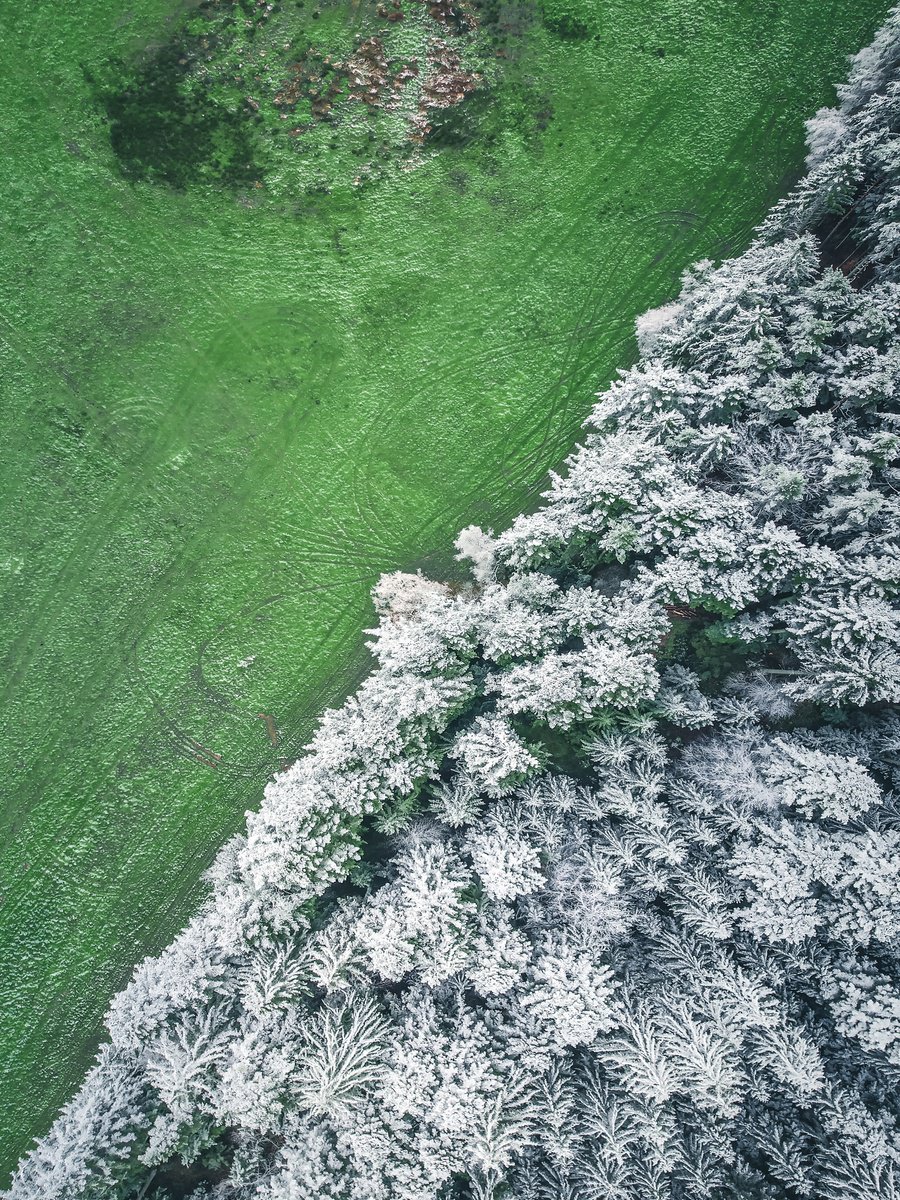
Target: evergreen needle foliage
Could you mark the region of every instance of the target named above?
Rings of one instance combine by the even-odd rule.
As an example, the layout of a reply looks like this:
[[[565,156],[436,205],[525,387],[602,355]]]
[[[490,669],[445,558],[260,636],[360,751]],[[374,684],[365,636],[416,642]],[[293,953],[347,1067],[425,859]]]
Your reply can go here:
[[[206,907],[162,956],[144,962],[108,1014],[109,1039],[82,1089],[20,1169],[8,1195],[15,1200],[190,1197],[199,1200],[886,1200],[900,1194],[900,818],[893,789],[900,785],[900,469],[900,267],[900,9],[858,58],[836,108],[811,122],[810,172],[739,259],[690,271],[678,301],[639,323],[643,360],[600,397],[585,438],[537,511],[495,538],[470,527],[459,540],[476,582],[460,594],[416,576],[391,576],[378,587],[377,669],[343,709],[327,713],[306,755],[269,785],[262,808],[218,857]]]

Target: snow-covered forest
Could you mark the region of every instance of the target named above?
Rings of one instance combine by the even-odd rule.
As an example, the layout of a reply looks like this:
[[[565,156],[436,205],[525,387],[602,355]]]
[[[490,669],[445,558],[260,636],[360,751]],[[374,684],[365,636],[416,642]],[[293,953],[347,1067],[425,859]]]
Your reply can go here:
[[[8,1195],[16,1200],[190,1197],[194,1200],[881,1200],[900,1197],[900,719],[900,469],[900,265],[900,9],[872,46],[857,56],[837,107],[810,121],[809,173],[738,259],[693,268],[677,301],[638,321],[641,362],[599,397],[584,438],[538,509],[496,536],[471,527],[458,540],[473,582],[460,590],[414,576],[386,576],[376,589],[375,671],[342,709],[326,713],[306,755],[269,785],[261,808],[216,860],[207,905],[164,955],[144,962],[108,1012],[109,1040],[78,1094],[21,1168]]]

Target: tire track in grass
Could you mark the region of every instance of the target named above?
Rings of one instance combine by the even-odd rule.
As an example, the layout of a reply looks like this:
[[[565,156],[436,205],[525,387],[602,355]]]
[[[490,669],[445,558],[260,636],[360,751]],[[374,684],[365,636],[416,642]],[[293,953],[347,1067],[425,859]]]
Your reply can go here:
[[[82,528],[70,547],[59,569],[40,597],[35,598],[36,619],[3,659],[2,668],[5,679],[0,691],[0,702],[6,702],[30,666],[44,636],[68,601],[70,594],[70,585],[81,577],[86,559],[95,555],[121,525],[122,518],[134,503],[133,476],[144,476],[154,466],[161,466],[176,444],[182,443],[194,413],[200,402],[201,390],[190,386],[202,374],[203,366],[198,364],[176,401],[177,418],[165,424],[121,470],[114,505],[106,504],[100,513]],[[193,398],[182,404],[184,397],[193,394]]]
[[[501,468],[509,485],[513,487],[523,486],[527,477],[532,479],[539,465],[550,459],[550,445],[553,440],[572,442],[567,419],[571,399],[599,363],[613,361],[625,365],[635,354],[632,329],[615,340],[592,346],[586,334],[605,323],[596,316],[608,308],[598,296],[606,280],[595,285],[585,300],[579,323],[570,332],[558,378],[545,394],[537,410],[547,415],[539,418],[538,426],[543,432],[537,445],[521,454],[511,449],[506,449]],[[686,209],[663,209],[635,215],[629,241],[647,242],[643,232],[645,226],[672,228],[692,234],[685,247],[683,236],[678,239],[682,244],[677,251],[685,266],[697,260],[698,241],[709,242],[711,238],[720,247],[724,242],[719,222]],[[649,266],[667,280],[671,273],[661,271],[665,261],[676,249],[671,240],[649,260]],[[510,431],[506,441],[507,447],[518,445],[528,447],[532,437],[523,435],[524,417],[522,424]],[[627,250],[617,249],[617,257],[636,257],[630,243]],[[543,485],[539,481],[527,488],[529,495],[535,496]],[[655,233],[649,240],[651,244],[659,244],[659,238]],[[554,440],[554,427],[560,431]],[[589,308],[592,316],[584,320]]]
[[[185,728],[181,723],[181,719],[153,688],[140,664],[136,645],[131,648],[127,662],[138,684],[137,693],[145,696],[171,734],[176,753],[213,769],[222,769],[232,774],[258,781],[273,771],[273,765],[269,756],[250,762],[231,759],[207,746]],[[366,581],[364,576],[301,589],[302,594],[311,595],[327,591],[342,590],[356,583]],[[250,707],[239,716],[250,724],[259,717]],[[255,607],[261,607],[284,598],[274,597]],[[202,660],[204,645],[198,649],[198,663]],[[332,629],[327,627],[322,636],[327,637]],[[211,635],[205,644],[209,644],[215,635]],[[229,622],[223,622],[220,628],[225,628]]]
[[[227,504],[220,501],[216,511],[217,524],[227,512],[240,511],[251,494],[266,485],[269,476],[283,458],[296,433],[296,428],[290,430],[288,420],[293,414],[290,407],[283,415],[281,431],[268,440],[270,451],[268,463],[262,464],[258,455],[255,461],[255,470],[240,477],[241,484],[230,491]],[[169,561],[165,569],[154,581],[153,587],[144,590],[142,601],[136,604],[132,601],[127,602],[131,626],[142,618],[160,591],[178,572],[188,556],[193,556],[196,564],[197,541],[205,534],[202,528],[196,535],[183,543],[180,549]],[[125,505],[117,506],[102,532],[109,534],[111,527],[118,525],[118,521]],[[297,421],[299,426],[306,418],[310,409],[308,403],[303,406]],[[201,403],[202,389],[195,389],[197,399],[192,409]],[[61,607],[66,597],[60,595],[57,609]],[[189,418],[185,417],[179,424],[179,431]],[[94,546],[99,545],[100,538],[94,538]],[[210,549],[208,545],[204,557],[209,555]],[[206,358],[213,358],[214,354],[208,353]],[[292,406],[295,411],[300,407]],[[208,543],[210,534],[206,534]]]
[[[587,318],[588,310],[597,313],[604,310],[596,297],[601,287],[599,283],[588,290],[582,302],[577,321],[567,332],[558,335],[566,338],[562,365],[557,379],[533,407],[543,412],[538,424],[539,444],[527,449],[524,456],[517,456],[520,463],[513,469],[510,450],[503,452],[497,469],[509,486],[519,484],[526,475],[533,475],[533,464],[544,460],[553,429],[565,423],[574,382],[579,382],[585,369],[585,333],[600,321]],[[613,171],[618,153],[633,145],[635,129],[629,125],[601,159],[589,177],[585,190],[588,194],[593,190],[593,178]],[[563,237],[552,231],[538,246],[539,252],[552,245],[554,253],[546,258],[558,259],[563,256],[567,245],[583,238],[584,230],[591,217],[586,216],[579,222],[572,222]],[[670,101],[662,98],[657,106],[643,115],[638,125],[645,138],[661,126],[670,109]],[[524,444],[531,440],[522,437],[522,432],[532,420],[531,413],[522,415],[505,436],[504,443],[509,446],[518,440]],[[521,262],[540,257],[533,247],[522,247]],[[497,347],[492,347],[477,358],[484,362],[496,359]],[[515,311],[516,305],[511,301],[502,312],[503,318]],[[461,373],[444,369],[442,382]],[[467,368],[472,361],[470,355],[466,363]]]
[[[379,509],[373,498],[374,472],[371,467],[382,444],[390,441],[390,431],[408,419],[401,413],[385,418],[391,404],[386,398],[365,429],[368,450],[366,459],[354,466],[353,495],[357,511],[361,513],[375,536],[398,536],[378,515]],[[578,222],[572,222],[562,237],[551,229],[537,247],[520,245],[518,257],[513,253],[507,264],[507,273],[511,278],[520,275],[524,264],[534,261],[549,246],[553,246],[553,255],[546,255],[547,261],[559,259],[566,247],[580,239],[584,228],[591,218],[587,214]],[[461,350],[452,364],[443,363],[438,386],[443,387],[472,372],[472,362],[493,362],[497,355],[497,347],[492,345],[474,356]],[[617,157],[625,154],[634,143],[635,127],[630,125],[621,129],[618,137],[588,177],[584,189],[586,195],[591,193],[594,177],[612,170]],[[646,138],[658,128],[671,109],[671,100],[662,96],[654,107],[642,114],[636,126]],[[434,380],[428,378],[418,389],[404,396],[404,407],[409,408],[435,388]],[[507,290],[510,299],[499,309],[497,324],[509,323],[509,316],[517,310],[517,302]],[[360,503],[360,490],[365,490],[365,501]],[[579,327],[577,323],[571,335],[574,340]],[[547,438],[535,452],[537,457]],[[547,421],[548,429],[553,419],[551,414]],[[498,470],[504,470],[502,459]]]
[[[33,601],[39,620],[31,625],[30,643],[20,636],[18,654],[13,647],[2,663],[7,678],[0,690],[0,700],[5,702],[30,665],[44,637],[69,599],[69,583],[81,577],[84,559],[94,556],[121,526],[123,516],[132,510],[135,498],[134,477],[140,478],[145,495],[152,495],[161,485],[161,479],[148,478],[148,472],[168,460],[174,447],[186,442],[185,433],[193,424],[195,415],[207,399],[207,392],[198,383],[208,375],[210,366],[221,359],[220,347],[229,340],[234,330],[234,321],[229,321],[217,334],[207,350],[197,352],[201,358],[167,409],[173,418],[158,427],[157,433],[120,469],[112,506],[109,500],[94,520],[83,526],[55,575],[42,594]],[[234,384],[229,388],[221,388],[238,407],[240,401]],[[245,331],[240,338],[243,347],[254,348]]]

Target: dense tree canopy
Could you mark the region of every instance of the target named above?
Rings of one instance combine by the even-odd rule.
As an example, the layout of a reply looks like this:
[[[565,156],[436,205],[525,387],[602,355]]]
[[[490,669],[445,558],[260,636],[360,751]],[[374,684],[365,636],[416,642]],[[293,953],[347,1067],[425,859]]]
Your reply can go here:
[[[171,1197],[271,1200],[889,1200],[900,1195],[900,719],[900,408],[900,77],[900,14],[895,12],[873,46],[858,56],[838,107],[810,122],[810,174],[766,222],[747,254],[718,266],[701,262],[686,276],[679,300],[638,323],[642,360],[599,397],[584,439],[538,509],[498,536],[466,529],[458,549],[473,565],[473,584],[456,590],[412,576],[388,576],[375,591],[380,620],[371,642],[379,667],[342,709],[327,713],[307,753],[268,786],[262,807],[218,857],[206,907],[162,956],[143,962],[108,1014],[109,1040],[82,1089],[21,1168],[9,1194],[17,1200]]]

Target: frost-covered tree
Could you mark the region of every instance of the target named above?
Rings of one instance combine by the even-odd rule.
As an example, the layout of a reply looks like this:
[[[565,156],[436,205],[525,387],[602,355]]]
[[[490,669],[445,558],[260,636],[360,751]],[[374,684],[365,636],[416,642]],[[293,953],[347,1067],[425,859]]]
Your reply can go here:
[[[837,108],[811,123],[810,174],[771,215],[743,256],[689,270],[678,299],[639,322],[641,361],[600,396],[581,444],[553,480],[544,505],[495,536],[470,526],[456,543],[473,581],[456,589],[395,572],[376,587],[375,671],[343,708],[326,713],[304,757],[270,783],[259,811],[217,857],[205,906],[163,955],[143,962],[108,1014],[109,1039],[81,1090],[15,1176],[11,1200],[321,1200],[891,1200],[900,1196],[900,478],[900,12],[894,11],[872,47],[857,56]]]

